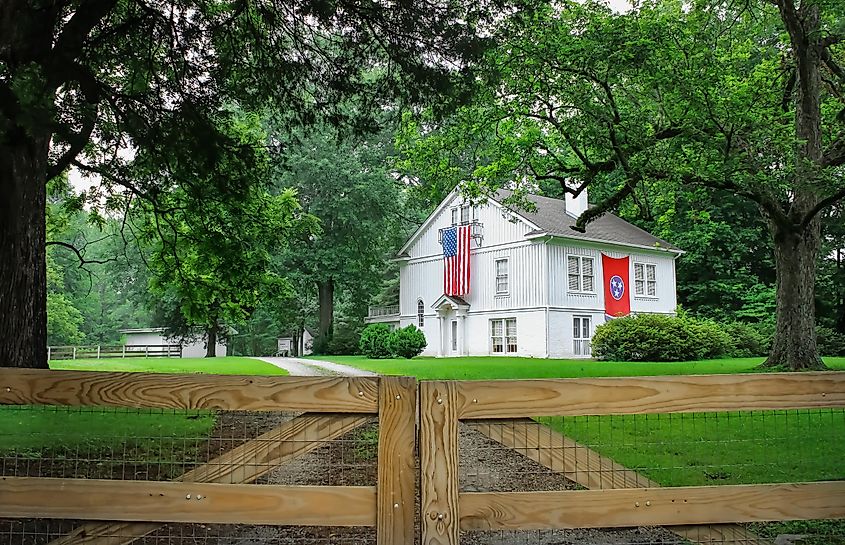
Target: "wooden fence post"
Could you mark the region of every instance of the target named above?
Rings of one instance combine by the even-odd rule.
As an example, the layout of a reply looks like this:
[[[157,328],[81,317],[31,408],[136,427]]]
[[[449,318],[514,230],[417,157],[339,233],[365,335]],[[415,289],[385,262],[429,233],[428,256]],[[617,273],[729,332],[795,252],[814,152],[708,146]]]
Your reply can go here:
[[[149,356],[149,345],[145,345],[145,358],[148,358]]]
[[[414,524],[416,501],[415,447],[416,429],[416,380],[412,377],[380,377],[379,382],[379,425],[377,493],[378,508],[377,515],[377,545],[401,545],[414,543]]]
[[[48,361],[50,361],[52,359],[51,354],[51,346],[48,346]]]
[[[458,426],[456,385],[450,382],[439,381],[435,382],[422,382],[420,386],[420,413],[421,515],[422,545],[458,545],[460,524],[458,508],[459,475],[458,470]]]
[[[97,359],[100,359],[101,355],[101,345],[97,345]]]
[[[73,350],[72,359],[74,360],[76,359],[77,351],[77,347],[75,346],[74,345]]]
[[[126,350],[126,344],[122,345],[122,358],[125,358]]]

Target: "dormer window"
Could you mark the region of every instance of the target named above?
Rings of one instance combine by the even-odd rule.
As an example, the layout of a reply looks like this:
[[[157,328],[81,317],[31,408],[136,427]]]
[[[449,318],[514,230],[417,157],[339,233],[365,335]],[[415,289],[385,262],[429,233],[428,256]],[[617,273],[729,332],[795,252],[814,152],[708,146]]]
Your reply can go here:
[[[467,224],[477,219],[477,213],[475,207],[468,205],[462,205],[451,209],[451,225]]]

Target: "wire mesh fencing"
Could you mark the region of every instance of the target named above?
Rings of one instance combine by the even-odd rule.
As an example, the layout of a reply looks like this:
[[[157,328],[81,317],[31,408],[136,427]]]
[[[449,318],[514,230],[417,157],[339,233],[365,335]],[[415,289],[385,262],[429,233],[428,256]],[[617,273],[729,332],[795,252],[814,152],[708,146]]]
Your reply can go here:
[[[0,406],[0,476],[159,481],[215,482],[227,484],[264,483],[300,485],[371,486],[375,484],[375,461],[379,430],[373,419],[354,415],[345,416],[293,413],[92,407],[26,406]]]
[[[0,477],[39,477],[70,479],[102,479],[122,481],[170,481],[227,484],[357,487],[376,486],[378,438],[377,419],[368,416],[283,412],[265,412],[14,405],[0,407]],[[82,537],[100,545],[135,542],[165,545],[249,543],[374,543],[375,535],[373,528],[243,525],[70,522],[45,519],[0,521],[0,543],[25,545],[47,543],[55,545],[88,544]]]
[[[667,487],[686,487],[832,481],[845,480],[845,408],[582,416],[560,416],[513,419],[464,420],[459,427],[459,475],[461,492],[510,492],[608,490]],[[714,525],[690,525],[679,527],[600,528],[600,513],[593,528],[546,530],[503,530],[462,532],[461,543],[476,544],[684,544],[689,543],[747,545],[832,545],[845,543],[845,520],[836,520]],[[726,503],[735,489],[723,488]],[[645,511],[651,508],[645,501],[635,504]]]

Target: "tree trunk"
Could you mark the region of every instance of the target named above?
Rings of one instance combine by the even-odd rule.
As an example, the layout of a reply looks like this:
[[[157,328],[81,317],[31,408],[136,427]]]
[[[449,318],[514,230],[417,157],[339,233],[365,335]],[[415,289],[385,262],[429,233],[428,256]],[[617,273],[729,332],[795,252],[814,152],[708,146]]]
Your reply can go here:
[[[45,229],[46,186],[45,181],[49,136],[32,137],[21,131],[13,131],[18,133],[15,139],[5,139],[0,134],[0,225],[0,340],[0,366],[47,368],[46,266]]]
[[[767,368],[776,368],[794,371],[826,368],[817,351],[815,324],[815,303],[814,298],[817,260],[820,248],[820,228],[818,220],[814,220],[801,232],[775,230],[775,258],[777,277],[777,325],[770,356],[761,366]]]
[[[50,113],[43,106],[52,102],[53,96],[36,77],[28,80],[24,72],[30,70],[48,56],[52,46],[54,9],[21,1],[0,2],[0,63],[23,84],[16,91],[24,94],[28,105],[23,105],[7,81],[0,80],[0,366],[47,368],[45,220],[47,163],[51,133],[41,125],[32,121]]]
[[[795,169],[792,199],[785,218],[772,219],[772,232],[774,236],[777,279],[777,326],[771,354],[762,367],[781,368],[793,371],[826,368],[818,354],[815,329],[815,300],[816,264],[820,249],[821,232],[819,216],[816,209],[819,203],[819,184],[824,183],[819,171],[822,154],[820,86],[820,12],[818,3],[802,2],[797,12],[791,3],[778,2],[781,17],[790,36],[796,68],[797,80],[795,102]]]
[[[218,324],[215,322],[208,327],[206,334],[207,344],[207,348],[206,357],[211,358],[216,357],[216,348],[219,328]]]
[[[330,338],[333,332],[334,299],[333,301],[334,286],[332,277],[317,283],[318,289],[319,319],[319,338],[326,340]]]
[[[301,329],[297,326],[294,332],[292,341],[291,354],[292,356],[297,357],[301,356],[300,350],[300,346],[302,337]]]

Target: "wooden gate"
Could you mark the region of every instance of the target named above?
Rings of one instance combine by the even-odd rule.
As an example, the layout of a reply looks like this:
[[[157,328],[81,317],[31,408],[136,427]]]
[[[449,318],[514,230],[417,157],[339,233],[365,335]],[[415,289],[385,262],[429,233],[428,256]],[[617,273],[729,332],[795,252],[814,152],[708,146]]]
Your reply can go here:
[[[422,382],[420,392],[421,418],[420,450],[422,479],[421,500],[422,540],[425,545],[457,545],[460,530],[517,530],[664,526],[691,542],[746,545],[770,543],[735,523],[808,519],[845,518],[845,481],[659,488],[658,484],[529,417],[548,416],[619,415],[794,409],[845,408],[845,373],[772,374],[583,379]],[[460,421],[485,422],[476,428],[488,437],[562,474],[579,485],[579,490],[519,492],[459,492],[458,426]]]
[[[120,480],[17,476],[0,476],[0,516],[8,518],[75,519],[88,520],[51,545],[127,545],[169,523],[230,523],[264,525],[353,526],[375,527],[379,545],[408,544],[415,542],[416,478],[420,477],[420,538],[425,545],[458,545],[461,530],[507,529],[514,530],[662,526],[691,542],[747,545],[771,543],[739,525],[745,522],[845,518],[845,481],[737,485],[660,487],[658,483],[554,429],[537,416],[625,415],[845,408],[845,373],[808,373],[584,379],[421,382],[418,389],[415,379],[388,377],[278,377],[146,374],[0,369],[0,405],[131,408],[267,412],[290,411],[299,415],[166,481]],[[512,492],[460,491],[458,433],[460,422],[483,423],[475,428],[492,441],[560,474],[578,486],[576,490]],[[378,417],[377,475],[376,486],[295,486],[253,483],[268,472],[366,424]],[[419,439],[420,473],[415,469],[414,440]]]
[[[414,450],[416,394],[415,380],[406,378],[280,377],[144,374],[0,369],[0,405],[39,405],[259,411],[305,411],[267,432],[187,472],[171,482],[37,477],[0,476],[0,516],[11,518],[79,519],[108,522],[90,522],[52,543],[56,545],[124,545],[157,530],[163,523],[228,523],[273,525],[376,526],[379,545],[413,543],[414,536],[415,488]],[[248,484],[281,465],[376,418],[379,422],[377,486],[293,486]]]

